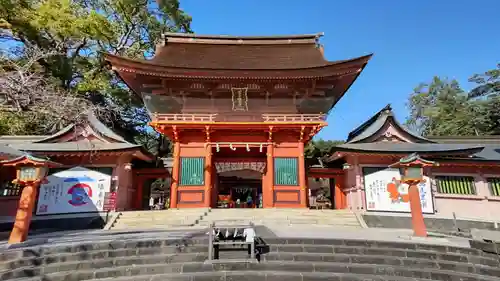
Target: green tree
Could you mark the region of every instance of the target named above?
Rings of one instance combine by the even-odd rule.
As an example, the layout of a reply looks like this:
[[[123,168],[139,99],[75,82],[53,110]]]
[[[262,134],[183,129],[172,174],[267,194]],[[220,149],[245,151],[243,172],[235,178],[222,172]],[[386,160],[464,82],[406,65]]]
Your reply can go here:
[[[436,76],[430,83],[423,83],[418,86],[410,96],[407,105],[409,109],[410,113],[406,123],[409,127],[425,136],[470,136],[491,135],[499,132],[499,110],[500,102],[498,82],[498,70],[491,70],[482,75],[475,75],[469,80],[478,84],[478,86],[468,93],[460,87],[459,83],[455,80],[442,79]]]
[[[310,141],[305,149],[305,156],[308,158],[322,158],[328,156],[333,147],[340,144],[344,143],[344,141],[336,140],[329,140],[317,139],[319,140],[314,140]]]
[[[468,80],[477,84],[477,86],[469,92],[469,99],[475,99],[482,103],[484,108],[485,119],[488,120],[487,126],[487,131],[493,134],[500,135],[500,63],[495,66],[497,67],[482,74],[475,74]]]
[[[8,52],[22,59],[25,47],[35,46],[44,51],[50,50],[56,53],[48,58],[41,58],[38,62],[42,67],[41,71],[59,87],[87,99],[96,105],[117,109],[110,124],[131,139],[141,140],[145,136],[157,138],[157,134],[147,128],[148,115],[139,99],[113,74],[105,66],[102,59],[104,52],[136,59],[148,58],[154,55],[156,45],[160,42],[162,34],[166,32],[191,32],[190,27],[191,18],[179,8],[179,0],[164,0],[160,1],[146,0],[52,0],[39,1],[13,0],[2,0],[0,7],[0,41],[6,42],[5,46],[21,46],[21,48],[9,48]]]

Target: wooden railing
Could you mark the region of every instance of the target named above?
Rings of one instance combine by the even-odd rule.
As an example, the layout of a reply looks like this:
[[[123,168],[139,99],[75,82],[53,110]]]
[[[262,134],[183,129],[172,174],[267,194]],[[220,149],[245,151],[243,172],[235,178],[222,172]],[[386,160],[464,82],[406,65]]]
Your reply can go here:
[[[180,121],[193,122],[214,122],[217,114],[159,114],[157,113],[152,116],[153,121],[172,121],[176,122]]]
[[[325,121],[326,116],[322,114],[270,114],[254,115],[250,114],[246,115],[236,114],[233,115],[225,114],[220,115],[216,114],[161,114],[157,113],[152,115],[153,121],[168,122],[244,122],[242,121],[249,122],[321,122]]]
[[[264,122],[320,122],[324,121],[326,116],[322,114],[264,114],[262,115]]]

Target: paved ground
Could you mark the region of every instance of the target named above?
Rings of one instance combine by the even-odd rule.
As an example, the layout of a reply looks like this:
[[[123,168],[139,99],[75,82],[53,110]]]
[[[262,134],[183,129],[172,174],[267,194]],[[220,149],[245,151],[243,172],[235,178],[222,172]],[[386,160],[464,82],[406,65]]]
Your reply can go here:
[[[348,239],[373,240],[383,241],[433,244],[465,247],[469,247],[468,239],[456,237],[432,237],[422,238],[412,237],[412,230],[402,229],[378,229],[374,228],[368,229],[347,228],[327,226],[301,226],[256,226],[256,231],[259,236],[264,237],[305,238]],[[197,228],[189,228],[187,229],[177,229],[169,231],[154,230],[134,231],[111,231],[97,230],[57,232],[42,234],[32,235],[27,242],[15,247],[31,247],[36,246],[77,244],[91,241],[96,242],[132,240],[151,239],[159,238],[162,239],[174,239],[206,236],[207,229]],[[0,242],[0,250],[9,248],[5,240]]]
[[[76,231],[70,231],[58,232],[34,235],[30,236],[27,242],[14,246],[17,247],[27,247],[53,245],[66,245],[90,242],[105,242],[129,240],[168,239],[188,238],[201,235],[205,235],[206,231],[204,230],[190,229],[188,230],[162,231],[133,231],[128,232],[124,231],[110,231],[98,230]],[[0,242],[0,249],[12,248],[14,247],[8,245],[5,240]]]
[[[412,230],[404,229],[391,229],[373,228],[357,229],[345,227],[313,226],[293,226],[279,227],[267,226],[277,237],[302,238],[319,238],[342,239],[376,240],[380,241],[403,242],[434,244],[453,246],[469,247],[468,239],[456,237],[439,236],[441,237],[432,236],[424,238],[416,237],[412,236]]]

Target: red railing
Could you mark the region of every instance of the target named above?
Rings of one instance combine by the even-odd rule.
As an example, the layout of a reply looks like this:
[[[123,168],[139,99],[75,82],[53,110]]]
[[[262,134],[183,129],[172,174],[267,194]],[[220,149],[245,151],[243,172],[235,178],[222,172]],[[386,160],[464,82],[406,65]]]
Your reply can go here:
[[[157,113],[152,115],[153,121],[172,122],[180,122],[178,121],[187,122],[239,122],[243,121],[250,122],[321,122],[325,121],[326,116],[322,114],[278,114],[246,115],[236,114],[232,115],[224,114],[220,115],[216,114],[161,114]]]
[[[324,121],[326,116],[322,114],[264,114],[262,115],[264,122],[320,122]]]
[[[214,122],[217,114],[159,114],[157,113],[152,115],[153,121],[171,121],[176,122],[180,121],[193,122]]]

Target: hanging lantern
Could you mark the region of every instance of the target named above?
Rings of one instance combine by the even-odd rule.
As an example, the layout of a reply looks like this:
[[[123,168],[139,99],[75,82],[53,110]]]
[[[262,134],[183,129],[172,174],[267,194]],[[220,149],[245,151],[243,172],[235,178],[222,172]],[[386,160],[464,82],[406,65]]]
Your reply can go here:
[[[249,144],[246,144],[246,148],[247,152],[250,152],[250,149]]]

